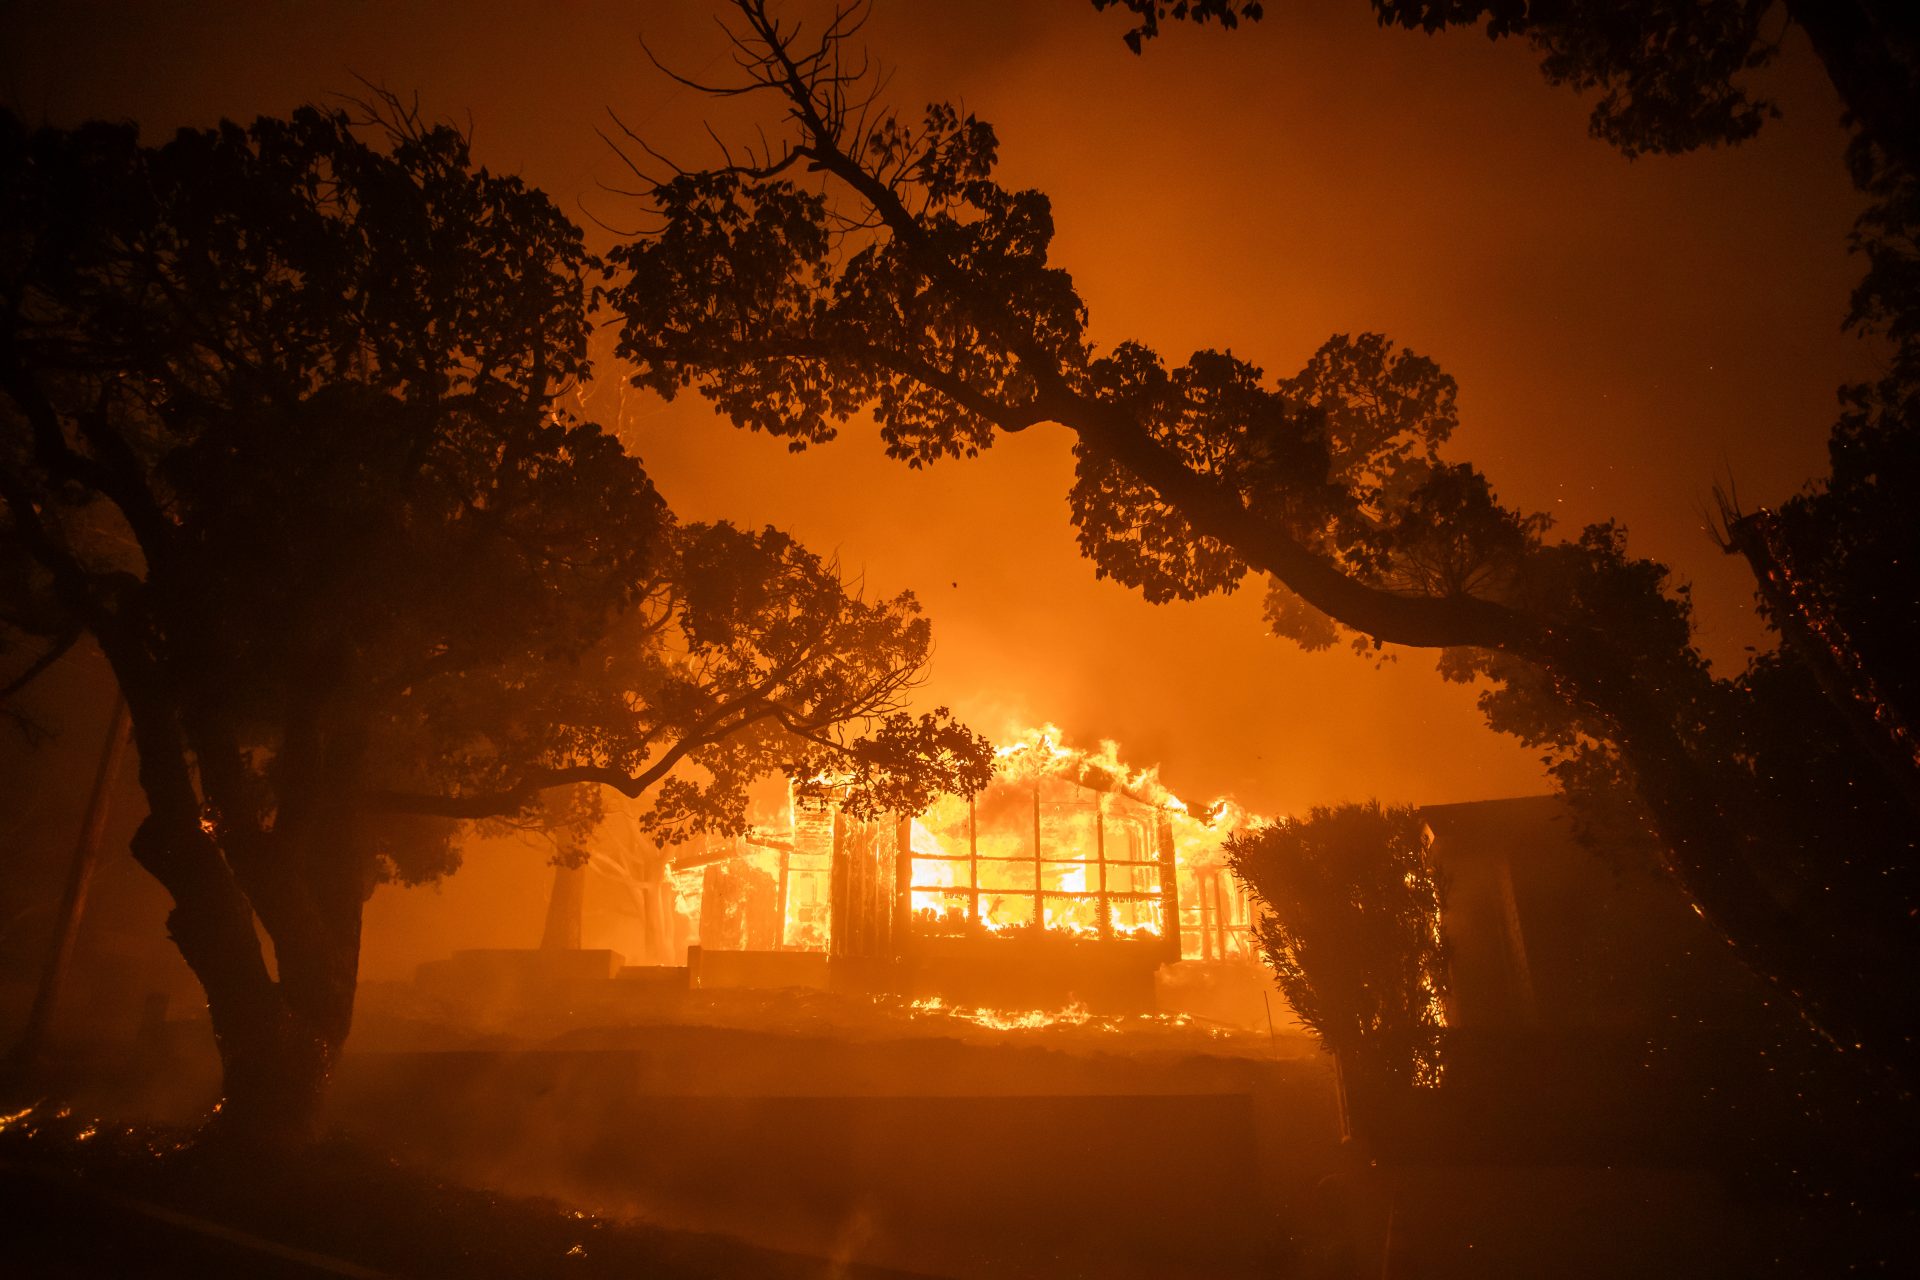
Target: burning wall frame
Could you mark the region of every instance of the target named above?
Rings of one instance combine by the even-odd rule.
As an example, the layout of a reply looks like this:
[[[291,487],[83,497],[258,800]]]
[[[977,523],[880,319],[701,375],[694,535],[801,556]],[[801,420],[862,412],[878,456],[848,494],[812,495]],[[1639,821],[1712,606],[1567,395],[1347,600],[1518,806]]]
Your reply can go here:
[[[825,951],[837,955],[897,958],[921,943],[1059,934],[1087,941],[1150,943],[1178,958],[1166,921],[1182,919],[1172,825],[1164,810],[1137,799],[1055,777],[996,784],[979,800],[950,802],[918,817],[864,822],[836,808],[793,806],[786,832],[759,829],[752,835],[713,844],[674,863],[678,878],[699,872],[698,906],[701,945],[719,949]]]
[[[1133,775],[1115,762],[1059,748],[1044,737],[1003,750],[994,783],[973,800],[949,798],[919,816],[862,821],[836,807],[795,804],[790,793],[766,807],[752,834],[684,856],[674,866],[684,905],[697,920],[701,951],[822,952],[854,985],[950,994],[975,978],[1049,970],[1059,983],[1087,985],[1099,974],[1124,973],[1130,990],[1150,987],[1154,971],[1170,961],[1253,959],[1249,902],[1225,865],[1218,843],[1227,826],[1216,811],[1197,819],[1149,775]]]

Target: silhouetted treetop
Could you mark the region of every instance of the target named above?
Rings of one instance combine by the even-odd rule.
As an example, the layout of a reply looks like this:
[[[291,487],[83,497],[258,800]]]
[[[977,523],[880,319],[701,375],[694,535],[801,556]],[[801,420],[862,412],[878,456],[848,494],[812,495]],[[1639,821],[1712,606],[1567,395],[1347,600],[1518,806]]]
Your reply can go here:
[[[861,137],[861,164],[842,156],[849,173],[915,208],[910,235],[870,236],[845,224],[845,214],[786,176],[804,157],[797,151],[764,171],[744,168],[677,175],[652,193],[666,225],[659,236],[618,246],[609,257],[624,274],[610,297],[621,313],[650,319],[623,327],[619,354],[636,363],[636,383],[669,396],[697,380],[706,353],[727,352],[734,370],[725,383],[703,379],[700,389],[736,421],[803,444],[823,442],[858,408],[872,407],[891,453],[916,465],[985,448],[1010,405],[1031,401],[1036,389],[1018,362],[1015,348],[1031,350],[1053,365],[1085,366],[1084,312],[1066,274],[1046,265],[1053,230],[1049,202],[1038,192],[1008,193],[990,180],[996,145],[990,127],[936,104],[917,127],[888,116]],[[1006,300],[1009,316],[957,304],[948,294],[912,287],[933,262]]]
[[[1366,629],[1421,644],[1507,643],[1494,632],[1525,625],[1496,607],[1502,573],[1481,571],[1506,556],[1521,515],[1501,512],[1484,483],[1437,470],[1435,449],[1452,428],[1451,382],[1430,363],[1374,336],[1331,342],[1294,384],[1276,387],[1231,354],[1200,352],[1177,369],[1135,342],[1096,360],[1072,278],[1050,262],[1051,209],[1043,193],[1007,190],[994,180],[995,137],[984,123],[937,104],[915,122],[877,108],[838,63],[840,28],[803,50],[790,48],[777,19],[751,0],[741,6],[761,60],[746,62],[745,91],[772,94],[794,130],[788,142],[706,171],[666,173],[651,194],[661,231],[616,249],[612,304],[624,315],[619,353],[635,363],[635,382],[670,396],[692,385],[738,423],[806,445],[826,440],[858,410],[873,412],[890,453],[914,465],[977,453],[1000,432],[1060,421],[1076,432],[1075,523],[1097,568],[1161,600],[1235,588],[1256,546],[1327,613],[1368,615]],[[1393,520],[1407,503],[1462,512],[1452,564],[1442,566]],[[819,190],[802,178],[813,172],[835,180]],[[1444,615],[1425,601],[1447,597]]]

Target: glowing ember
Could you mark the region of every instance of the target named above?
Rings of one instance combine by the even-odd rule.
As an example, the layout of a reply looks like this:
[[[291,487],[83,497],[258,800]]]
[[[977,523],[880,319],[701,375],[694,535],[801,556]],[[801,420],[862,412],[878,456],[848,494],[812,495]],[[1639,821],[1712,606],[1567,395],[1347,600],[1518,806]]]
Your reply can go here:
[[[1059,1025],[1080,1026],[1087,1024],[1093,1017],[1083,1005],[1075,1004],[1055,1013],[1037,1010],[1021,1012],[1006,1012],[990,1009],[953,1006],[936,997],[914,1000],[910,1007],[915,1014],[945,1016],[1000,1031],[1028,1031]]]
[[[1209,1037],[1224,1038],[1235,1033],[1221,1027],[1197,1027],[1192,1017],[1186,1013],[1095,1014],[1078,1002],[1056,1011],[1037,1010],[1015,1011],[953,1004],[936,997],[914,998],[903,1010],[910,1018],[958,1021],[991,1031],[1013,1033],[1038,1032],[1061,1028],[1084,1028],[1103,1033],[1116,1034],[1148,1027],[1204,1030]],[[876,1004],[887,1005],[889,998],[876,996]]]

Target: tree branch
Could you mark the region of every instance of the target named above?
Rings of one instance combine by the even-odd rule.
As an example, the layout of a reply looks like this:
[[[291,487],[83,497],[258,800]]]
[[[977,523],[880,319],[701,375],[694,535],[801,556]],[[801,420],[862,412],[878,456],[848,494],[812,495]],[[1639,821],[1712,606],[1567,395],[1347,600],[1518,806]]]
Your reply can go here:
[[[20,675],[0,689],[0,702],[15,696],[56,663],[76,644],[83,633],[83,628],[74,625],[54,639],[50,646]]]

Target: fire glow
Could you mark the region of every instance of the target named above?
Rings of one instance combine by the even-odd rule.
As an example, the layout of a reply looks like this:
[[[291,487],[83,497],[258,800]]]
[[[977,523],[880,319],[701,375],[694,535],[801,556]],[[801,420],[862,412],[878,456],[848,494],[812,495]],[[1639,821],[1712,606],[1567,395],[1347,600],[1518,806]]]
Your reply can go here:
[[[1144,1024],[1167,1029],[1193,1028],[1198,1025],[1189,1013],[1142,1013],[1130,1015],[1108,1015],[1096,1013],[1077,1002],[1055,1011],[1041,1010],[1013,1011],[953,1004],[937,997],[912,999],[904,1008],[910,1016],[922,1019],[942,1019],[966,1023],[990,1031],[1017,1033],[1080,1028],[1116,1035],[1137,1029]],[[1225,1027],[1205,1026],[1200,1028],[1211,1038],[1225,1038],[1235,1034]]]
[[[1134,768],[1111,741],[1091,751],[1067,747],[1060,730],[1050,725],[1021,733],[996,748],[996,778],[974,798],[946,797],[921,814],[863,823],[831,807],[796,803],[790,793],[764,809],[751,832],[680,853],[659,884],[633,893],[649,912],[671,911],[674,936],[712,950],[854,952],[878,915],[895,916],[882,931],[902,929],[916,939],[1050,938],[1173,948],[1168,922],[1177,922],[1179,958],[1253,959],[1248,897],[1227,868],[1222,842],[1256,819],[1225,799],[1196,811],[1163,785],[1156,767]],[[594,863],[635,885],[613,841],[602,840]]]

